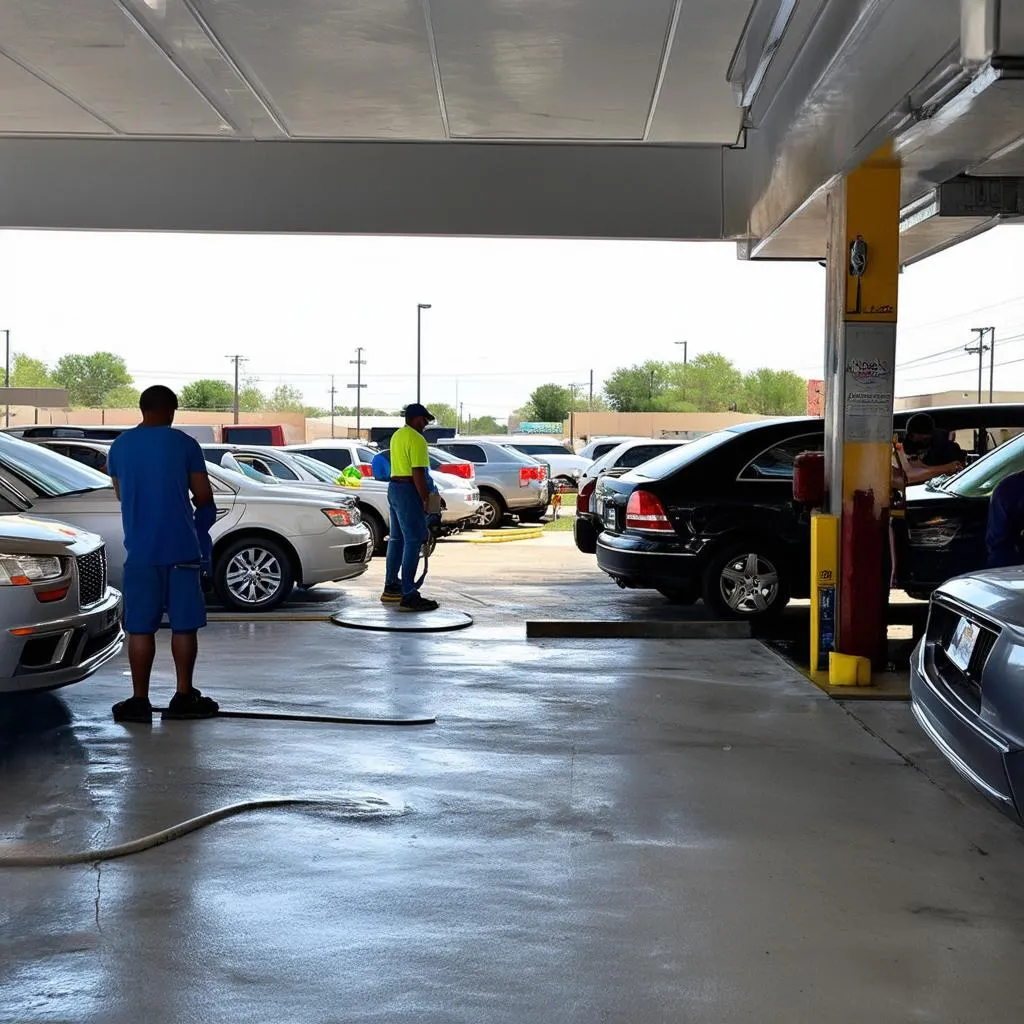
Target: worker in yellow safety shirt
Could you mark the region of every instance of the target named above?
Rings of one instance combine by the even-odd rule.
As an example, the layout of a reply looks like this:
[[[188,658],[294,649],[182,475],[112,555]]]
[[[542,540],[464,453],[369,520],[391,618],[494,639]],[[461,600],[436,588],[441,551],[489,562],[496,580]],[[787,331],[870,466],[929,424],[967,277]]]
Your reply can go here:
[[[422,404],[412,403],[405,410],[405,425],[393,434],[390,443],[391,472],[388,493],[390,517],[389,540],[386,559],[386,574],[382,602],[397,604],[397,610],[404,612],[428,612],[437,610],[439,604],[420,595],[416,578],[421,547],[428,538],[428,525],[427,521],[430,487],[428,476],[429,456],[424,430],[435,418]]]

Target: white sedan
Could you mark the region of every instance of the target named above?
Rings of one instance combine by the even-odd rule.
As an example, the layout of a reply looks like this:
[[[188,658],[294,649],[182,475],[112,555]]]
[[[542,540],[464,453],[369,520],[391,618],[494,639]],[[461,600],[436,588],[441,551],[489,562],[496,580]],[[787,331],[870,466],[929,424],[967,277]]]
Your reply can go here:
[[[207,465],[219,516],[213,528],[213,585],[222,605],[236,611],[267,611],[279,605],[297,584],[305,586],[351,579],[364,573],[372,554],[371,537],[352,498],[282,486],[270,488],[231,471]],[[32,505],[33,514],[58,519],[101,536],[106,543],[112,584],[119,587],[125,553],[120,507],[107,476],[44,447],[0,434],[0,478]],[[106,444],[75,441],[76,446],[89,446],[97,458],[97,466],[105,465]]]

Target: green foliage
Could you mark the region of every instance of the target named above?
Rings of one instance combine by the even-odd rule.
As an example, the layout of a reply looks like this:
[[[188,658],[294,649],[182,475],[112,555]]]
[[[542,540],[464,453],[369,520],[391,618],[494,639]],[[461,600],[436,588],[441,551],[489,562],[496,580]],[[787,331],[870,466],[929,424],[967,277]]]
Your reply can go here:
[[[277,386],[268,398],[266,409],[282,412],[303,412],[306,407],[302,393],[299,389],[289,385],[282,384]]]
[[[42,360],[35,359],[23,353],[14,353],[11,362],[10,383],[12,387],[27,388],[43,388],[55,386],[50,370]]]
[[[70,406],[108,407],[107,396],[113,389],[131,386],[133,382],[123,358],[109,352],[97,352],[89,355],[69,354],[61,357],[54,369],[52,375],[55,385],[68,390]]]
[[[687,407],[703,412],[718,412],[740,407],[744,397],[744,379],[742,374],[728,358],[716,353],[702,353],[685,365],[679,363],[673,364],[669,376],[671,381],[664,394],[664,404],[659,407],[671,411],[683,411]]]
[[[540,386],[533,391],[525,407],[520,411],[523,419],[544,422],[562,422],[568,415],[572,406],[572,394],[571,389],[552,383],[548,383]]]
[[[267,405],[267,398],[259,388],[252,384],[248,384],[240,389],[239,398],[239,405],[240,411],[249,412],[259,412],[265,409]]]
[[[138,389],[130,385],[121,385],[108,390],[102,400],[102,408],[128,409],[138,409],[140,394]]]
[[[435,426],[452,427],[457,427],[457,413],[454,407],[446,403],[440,402],[425,402],[426,407],[435,417]]]
[[[614,411],[623,412],[649,411],[659,408],[659,404],[668,386],[673,364],[650,360],[644,363],[616,369],[605,382],[604,392],[609,404]]]
[[[473,431],[478,434],[487,435],[499,435],[507,433],[507,425],[504,423],[499,423],[493,416],[487,415],[477,417],[473,421]]]
[[[179,393],[179,405],[182,409],[227,411],[233,409],[233,387],[223,380],[213,379],[201,379],[184,386]]]
[[[806,381],[792,371],[761,368],[746,375],[744,379],[744,396],[742,407],[745,411],[767,415],[799,415],[805,413],[807,405]]]

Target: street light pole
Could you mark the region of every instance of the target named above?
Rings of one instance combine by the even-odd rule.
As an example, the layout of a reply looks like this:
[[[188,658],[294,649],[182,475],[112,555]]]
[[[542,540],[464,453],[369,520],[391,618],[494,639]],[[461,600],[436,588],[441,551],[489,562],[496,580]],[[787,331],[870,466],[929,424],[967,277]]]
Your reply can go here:
[[[417,403],[421,402],[421,315],[423,310],[428,310],[432,308],[431,304],[427,303],[419,303],[417,306],[417,363],[416,386],[416,399]]]
[[[684,340],[675,342],[674,344],[683,346],[683,361],[684,367],[688,364],[688,341]]]
[[[5,336],[5,388],[10,388],[10,329],[4,329],[3,332]],[[6,403],[5,414],[5,426],[10,426],[10,405],[8,399]]]

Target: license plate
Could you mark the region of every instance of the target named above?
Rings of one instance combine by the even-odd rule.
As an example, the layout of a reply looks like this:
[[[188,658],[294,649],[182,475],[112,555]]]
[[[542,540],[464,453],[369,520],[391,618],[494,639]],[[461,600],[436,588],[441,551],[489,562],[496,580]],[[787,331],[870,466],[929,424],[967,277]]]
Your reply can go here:
[[[966,617],[961,617],[946,651],[948,658],[957,668],[966,673],[980,632],[979,627]]]

